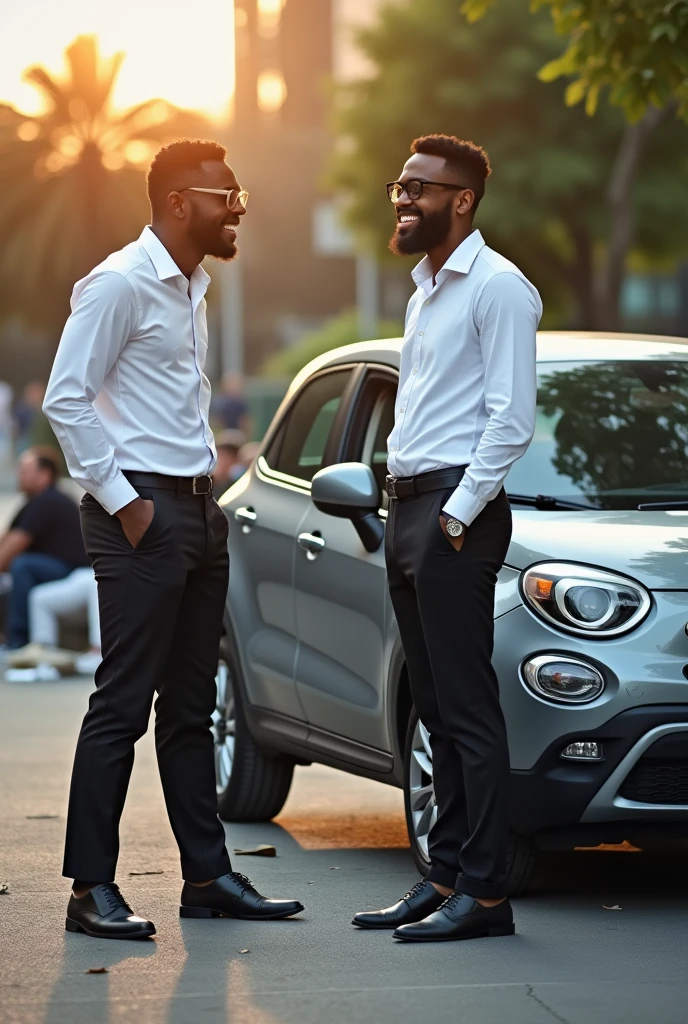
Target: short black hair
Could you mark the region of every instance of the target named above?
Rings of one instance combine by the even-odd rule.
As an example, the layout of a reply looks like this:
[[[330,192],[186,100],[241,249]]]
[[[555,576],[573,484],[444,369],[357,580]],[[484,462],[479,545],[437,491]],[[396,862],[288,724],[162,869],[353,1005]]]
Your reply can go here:
[[[475,196],[472,212],[474,213],[484,195],[486,178],[492,173],[488,155],[484,149],[470,141],[462,140],[457,137],[443,134],[432,134],[416,138],[411,145],[411,152],[441,157],[445,160],[445,166],[457,177],[457,182],[472,190]]]
[[[31,454],[35,457],[37,466],[42,470],[50,473],[52,484],[61,476],[61,462],[59,454],[49,446],[37,446],[30,449]]]
[[[213,141],[182,139],[169,144],[158,151],[150,167],[147,177],[147,187],[149,200],[154,213],[160,210],[170,192],[186,186],[194,172],[198,172],[202,163],[211,160],[225,161],[227,153],[225,147]]]

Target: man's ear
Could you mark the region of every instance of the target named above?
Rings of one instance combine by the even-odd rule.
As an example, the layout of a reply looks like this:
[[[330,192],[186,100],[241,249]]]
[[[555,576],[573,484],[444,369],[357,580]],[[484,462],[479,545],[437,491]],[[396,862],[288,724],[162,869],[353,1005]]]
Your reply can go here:
[[[471,215],[475,202],[475,193],[469,189],[465,189],[458,193],[456,208],[456,212],[461,216]]]
[[[167,198],[167,202],[173,216],[179,219],[183,219],[185,215],[184,202],[182,195],[178,192],[170,192]]]

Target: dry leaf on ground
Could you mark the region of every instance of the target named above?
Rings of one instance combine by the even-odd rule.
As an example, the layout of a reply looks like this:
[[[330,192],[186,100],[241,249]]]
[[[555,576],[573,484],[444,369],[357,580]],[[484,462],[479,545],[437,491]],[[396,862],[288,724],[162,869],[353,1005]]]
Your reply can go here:
[[[237,855],[250,855],[266,857],[276,857],[277,853],[276,849],[273,845],[262,844],[254,848],[248,849],[243,849],[235,848],[233,852]]]
[[[89,974],[101,974],[108,973],[108,968],[104,967],[99,967],[97,968],[91,968],[87,969],[84,973]]]
[[[165,872],[162,870],[145,870],[143,871],[130,871],[129,874],[131,876],[139,876],[156,875],[160,875]]]
[[[6,883],[2,883],[4,884],[0,884],[0,895],[5,895],[9,894],[9,885]]]

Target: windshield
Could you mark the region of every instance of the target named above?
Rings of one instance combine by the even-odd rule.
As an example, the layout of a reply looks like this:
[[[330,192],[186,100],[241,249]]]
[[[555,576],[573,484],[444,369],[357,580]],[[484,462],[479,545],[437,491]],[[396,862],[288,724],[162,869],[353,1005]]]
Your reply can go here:
[[[635,509],[640,503],[688,500],[688,362],[651,360],[590,363],[538,363],[538,411],[534,437],[528,452],[510,469],[505,486],[510,493],[528,495],[546,494],[559,499],[588,503],[593,507],[612,510]]]

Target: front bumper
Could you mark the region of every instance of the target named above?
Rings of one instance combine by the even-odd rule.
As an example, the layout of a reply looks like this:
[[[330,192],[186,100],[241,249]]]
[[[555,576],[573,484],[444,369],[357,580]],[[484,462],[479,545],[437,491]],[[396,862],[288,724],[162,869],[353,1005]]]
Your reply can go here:
[[[566,761],[561,758],[561,752],[568,743],[581,738],[581,730],[557,738],[542,754],[534,766],[526,771],[512,771],[511,827],[521,835],[537,835],[543,846],[562,846],[590,842],[616,842],[654,832],[673,838],[688,838],[688,797],[683,801],[688,772],[688,705],[643,706],[624,711],[596,729],[585,729],[585,738],[602,743],[604,759],[598,762]]]

